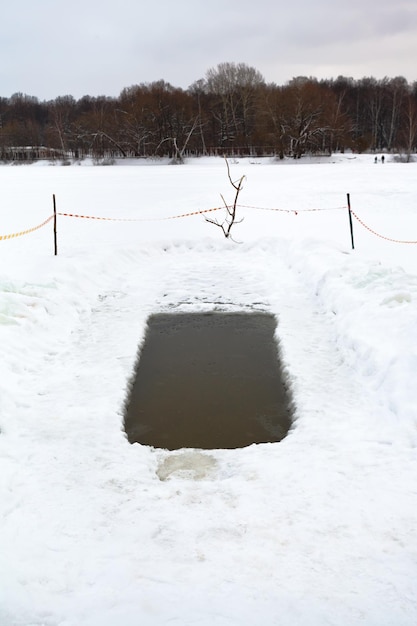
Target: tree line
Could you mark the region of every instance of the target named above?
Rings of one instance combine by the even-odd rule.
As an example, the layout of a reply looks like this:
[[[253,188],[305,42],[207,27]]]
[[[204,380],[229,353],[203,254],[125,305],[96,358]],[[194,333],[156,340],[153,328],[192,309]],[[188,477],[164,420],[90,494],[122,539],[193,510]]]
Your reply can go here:
[[[0,98],[0,160],[30,160],[38,158],[81,159],[87,156],[99,159],[122,157],[156,157],[168,156],[175,162],[181,162],[187,155],[271,155],[298,158],[305,154],[330,154],[336,151],[373,152],[400,152],[409,160],[417,148],[417,81],[411,84],[403,77],[378,79],[367,77],[357,80],[348,77],[320,80],[310,77],[295,77],[283,86],[266,82],[259,71],[243,63],[222,63],[206,72],[205,78],[196,81],[187,90],[175,87],[163,80],[135,85],[123,89],[119,97],[85,96],[78,100],[69,95],[42,102],[33,96],[17,93],[8,98]]]

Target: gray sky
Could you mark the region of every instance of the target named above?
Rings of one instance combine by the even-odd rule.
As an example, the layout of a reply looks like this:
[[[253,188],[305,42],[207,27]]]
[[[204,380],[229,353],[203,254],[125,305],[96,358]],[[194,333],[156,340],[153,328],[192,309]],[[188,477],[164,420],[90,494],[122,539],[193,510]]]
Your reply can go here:
[[[207,70],[223,62],[242,62],[259,69],[267,82],[283,84],[295,76],[334,77],[341,75],[359,78],[370,76],[377,78],[403,76],[411,82],[417,81],[417,0],[116,0],[15,0],[3,4],[1,11],[0,54],[0,97],[9,97],[18,91],[45,100],[68,94],[78,99],[84,95],[118,96],[123,88],[136,84],[163,79],[175,86],[185,88],[205,75]]]

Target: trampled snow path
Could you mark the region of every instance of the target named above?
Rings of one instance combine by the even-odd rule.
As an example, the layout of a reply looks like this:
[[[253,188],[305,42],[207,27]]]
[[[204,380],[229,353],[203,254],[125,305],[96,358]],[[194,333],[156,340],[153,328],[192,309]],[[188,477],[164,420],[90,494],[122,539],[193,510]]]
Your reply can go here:
[[[0,605],[0,623],[15,626],[124,626],[172,624],[245,625],[278,623],[344,626],[362,622],[369,626],[411,626],[416,620],[415,536],[416,518],[414,503],[410,502],[416,467],[414,443],[361,372],[354,372],[339,337],[335,314],[303,272],[298,253],[285,242],[277,240],[239,246],[213,242],[168,244],[121,252],[96,267],[89,258],[77,300],[61,302],[53,321],[63,327],[28,364],[27,380],[34,374],[44,382],[35,397],[30,386],[22,390],[19,413],[7,426],[7,442],[0,442],[8,459],[9,506],[1,537],[1,551],[12,565]],[[128,444],[122,431],[122,404],[148,314],[168,310],[213,310],[267,310],[278,315],[278,336],[296,408],[296,426],[284,441],[237,450],[167,452]],[[60,275],[68,263],[67,283],[78,281],[69,259],[61,260]],[[75,291],[62,284],[56,287],[60,298]],[[57,296],[48,296],[52,308]],[[64,317],[70,303],[73,313]]]

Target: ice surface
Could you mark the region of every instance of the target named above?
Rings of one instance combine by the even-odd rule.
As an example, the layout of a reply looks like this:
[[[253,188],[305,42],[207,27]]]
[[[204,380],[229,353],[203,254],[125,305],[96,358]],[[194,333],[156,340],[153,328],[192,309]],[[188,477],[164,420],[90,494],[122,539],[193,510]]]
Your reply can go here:
[[[413,626],[417,621],[417,493],[415,483],[417,464],[417,306],[416,245],[389,243],[355,223],[355,251],[351,250],[346,201],[348,191],[355,212],[379,234],[406,240],[417,239],[417,164],[374,165],[372,156],[340,155],[319,164],[240,160],[231,164],[234,178],[248,177],[240,199],[246,207],[238,211],[245,221],[234,228],[238,244],[227,240],[199,214],[187,218],[163,219],[221,205],[220,193],[228,198],[228,182],[222,159],[199,159],[182,166],[46,167],[0,167],[0,235],[18,232],[42,222],[51,212],[54,192],[59,212],[138,220],[130,222],[58,217],[58,257],[53,256],[52,224],[28,235],[0,241],[0,338],[2,350],[0,389],[0,626],[228,625],[345,626]],[[263,311],[277,315],[279,340],[295,404],[296,422],[283,442],[232,450],[170,452],[127,443],[123,430],[123,406],[148,316],[156,312]]]

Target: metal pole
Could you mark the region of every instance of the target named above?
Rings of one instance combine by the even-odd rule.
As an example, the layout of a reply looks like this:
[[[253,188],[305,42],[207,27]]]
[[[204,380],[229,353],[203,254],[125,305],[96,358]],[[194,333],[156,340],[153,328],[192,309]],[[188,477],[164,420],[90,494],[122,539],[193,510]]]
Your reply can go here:
[[[57,256],[57,220],[56,203],[55,194],[53,194],[53,201],[54,221],[54,255]]]
[[[352,217],[350,201],[350,195],[348,192],[347,197],[348,210],[349,218],[350,232],[351,236],[351,240],[352,250],[354,249],[354,243],[353,228]]]

